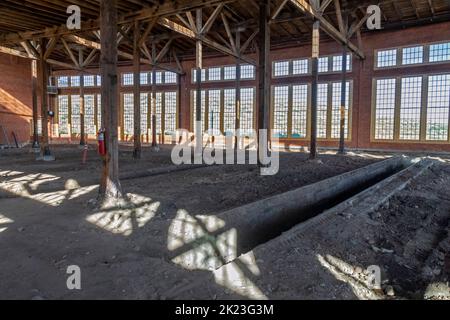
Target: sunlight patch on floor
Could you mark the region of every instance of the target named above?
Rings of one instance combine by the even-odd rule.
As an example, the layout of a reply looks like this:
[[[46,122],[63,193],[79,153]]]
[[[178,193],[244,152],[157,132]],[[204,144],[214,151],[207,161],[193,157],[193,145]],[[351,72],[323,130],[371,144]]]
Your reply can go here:
[[[385,298],[381,289],[371,288],[369,275],[366,270],[348,263],[338,258],[331,255],[327,255],[323,256],[318,253],[317,258],[320,264],[338,280],[348,284],[358,299],[363,300],[379,300]]]
[[[86,219],[87,221],[99,227],[112,233],[127,236],[131,235],[136,228],[142,228],[154,217],[158,210],[161,203],[140,195],[130,193],[126,195],[129,200],[126,205],[119,207],[107,208],[90,215]]]
[[[214,216],[192,216],[186,210],[180,209],[177,213],[176,217],[169,228],[168,241],[168,248],[171,252],[176,250],[181,252],[171,261],[189,271],[197,270],[212,271],[216,283],[234,292],[251,299],[268,299],[262,292],[252,281],[247,275],[260,276],[261,272],[256,263],[256,260],[252,251],[237,258],[237,231],[233,228],[216,235],[215,232],[225,227],[226,223],[222,220]]]
[[[0,233],[8,229],[9,228],[4,226],[4,225],[13,223],[15,222],[11,219],[1,214],[0,215]]]

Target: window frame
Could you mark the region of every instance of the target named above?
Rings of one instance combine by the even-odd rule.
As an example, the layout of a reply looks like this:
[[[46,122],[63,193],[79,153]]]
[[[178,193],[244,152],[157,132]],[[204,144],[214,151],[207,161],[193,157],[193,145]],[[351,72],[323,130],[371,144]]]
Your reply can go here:
[[[449,112],[449,123],[448,136],[447,140],[426,140],[428,102],[429,90],[428,86],[430,77],[435,76],[443,76],[450,75],[450,72],[435,72],[426,74],[418,73],[408,74],[397,76],[387,76],[373,77],[372,82],[371,120],[370,137],[370,143],[377,143],[402,144],[426,144],[445,145],[450,143],[450,109]],[[402,78],[412,78],[414,77],[422,77],[421,108],[420,131],[420,135],[418,140],[412,140],[400,139],[400,124],[401,92]],[[393,139],[376,139],[375,137],[376,93],[376,86],[377,80],[382,80],[385,79],[396,79],[396,91],[394,117],[394,135]]]

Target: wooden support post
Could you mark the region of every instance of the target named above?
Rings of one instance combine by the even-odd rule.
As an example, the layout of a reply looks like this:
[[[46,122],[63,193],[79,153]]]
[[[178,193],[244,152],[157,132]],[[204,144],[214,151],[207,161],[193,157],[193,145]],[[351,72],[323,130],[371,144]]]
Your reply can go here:
[[[106,154],[103,158],[103,169],[100,187],[100,198],[105,206],[109,200],[116,200],[122,197],[122,192],[119,177],[119,154],[118,131],[118,86],[117,63],[117,0],[100,0],[100,16],[101,24],[100,28],[101,34],[101,55],[100,66],[102,78],[101,92],[102,106],[102,117],[105,128],[105,136]]]
[[[201,121],[202,117],[201,98],[201,93],[202,85],[201,87],[202,59],[202,41],[197,39],[196,44],[196,100],[195,119],[196,123],[195,142],[195,154],[198,155],[202,153],[203,145],[203,128],[198,125]],[[197,30],[201,30],[202,26],[202,9],[197,9],[196,16]]]
[[[140,97],[140,48],[139,44],[140,36],[140,26],[139,21],[136,21],[134,27],[133,52],[133,58],[134,80],[133,84],[134,106],[134,144],[133,159],[141,159],[141,120]]]
[[[41,50],[41,54],[39,62],[39,72],[41,96],[41,120],[42,126],[41,154],[44,160],[47,157],[51,157],[51,154],[49,146],[48,121],[48,97],[47,93],[48,77],[48,66],[44,58],[47,42],[43,37],[40,41]]]
[[[33,135],[32,148],[39,148],[38,122],[38,109],[37,76],[37,63],[36,59],[31,61],[32,67],[31,65],[32,75],[32,98],[33,130]]]
[[[259,85],[258,89],[259,99],[258,124],[258,130],[257,135],[265,129],[267,132],[266,138],[269,139],[270,132],[269,127],[269,115],[270,93],[270,72],[269,63],[270,41],[270,30],[269,26],[270,12],[270,5],[268,4],[268,0],[261,0],[259,7],[260,8],[259,15],[259,72]],[[267,154],[267,150],[259,150],[258,155],[258,161],[259,165],[265,165],[261,155]],[[260,141],[259,136],[257,137],[259,145],[258,150],[265,145],[266,149],[268,145],[268,141]]]
[[[318,94],[318,75],[319,53],[320,31],[320,21],[315,19],[313,26],[312,52],[312,76],[311,99],[311,121],[310,144],[310,159],[312,160],[316,159],[317,155],[317,116]]]
[[[347,48],[344,44],[343,48],[342,61],[342,74],[341,93],[340,116],[340,132],[339,149],[338,153],[340,154],[344,154],[345,152],[345,125],[346,119],[345,121],[346,101],[346,88],[347,58]]]
[[[84,75],[82,71],[80,74],[80,89],[79,93],[80,97],[80,146],[85,146],[86,144],[85,122],[85,100],[84,79]]]

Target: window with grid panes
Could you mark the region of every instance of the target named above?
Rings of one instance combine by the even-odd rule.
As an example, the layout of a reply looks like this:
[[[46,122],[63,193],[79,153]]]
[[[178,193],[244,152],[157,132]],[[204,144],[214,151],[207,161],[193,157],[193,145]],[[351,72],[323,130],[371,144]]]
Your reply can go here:
[[[71,132],[74,134],[79,134],[80,132],[80,96],[78,95],[72,95],[71,98]]]
[[[396,66],[397,64],[397,49],[394,49],[390,50],[386,50],[378,51],[377,54],[377,66],[378,68],[382,68]]]
[[[165,134],[167,135],[171,135],[175,133],[177,128],[176,129],[177,117],[177,92],[171,91],[169,92],[165,92],[165,116]]]
[[[206,103],[205,98],[206,100],[206,94],[205,90],[201,90],[201,127],[202,134],[205,129],[205,113]],[[195,90],[192,90],[191,93],[193,97],[192,102],[193,100],[192,108],[194,134],[196,131],[196,123],[197,125],[196,116],[196,108],[197,94]]]
[[[102,76],[98,75],[96,77],[96,85],[100,87],[101,85],[101,77]]]
[[[125,86],[132,86],[134,83],[134,78],[132,73],[124,73],[122,76],[122,85]]]
[[[95,76],[93,75],[85,75],[83,79],[84,85],[86,87],[94,87],[95,85]]]
[[[201,72],[201,82],[206,82],[206,69],[202,69]],[[196,83],[196,79],[197,69],[192,69],[192,82],[195,83]]]
[[[342,70],[342,55],[337,55],[332,57],[333,61],[332,60],[333,66],[333,72],[341,72]],[[350,54],[348,54],[347,57],[346,66],[346,70],[349,71],[351,70],[351,63],[352,63]]]
[[[101,105],[102,107],[101,94],[97,95],[97,125],[98,129],[101,129],[102,127],[102,110]]]
[[[254,79],[255,75],[255,67],[252,65],[241,65],[241,79]]]
[[[149,102],[148,104],[149,98],[149,94],[147,93],[141,93],[140,96],[140,102],[141,126],[141,135],[145,135],[149,132],[147,132],[148,120],[148,108]]]
[[[234,89],[225,89],[224,92],[224,128],[224,133],[226,136],[233,135],[235,131],[236,119],[236,90]]]
[[[65,76],[61,76],[57,77],[57,86],[61,88],[65,88],[69,86],[69,77]]]
[[[220,118],[221,94],[221,90],[209,90],[208,93],[208,134],[213,135],[220,135]]]
[[[85,95],[84,97],[85,111],[84,117],[85,125],[85,133],[88,134],[94,134],[96,133],[95,120],[95,95]]]
[[[173,72],[165,72],[165,83],[168,84],[176,84],[177,82],[177,74]]]
[[[228,66],[224,67],[224,80],[235,80],[236,78],[236,66]]]
[[[420,139],[422,95],[422,77],[407,77],[401,79],[401,91],[400,114],[400,140],[418,140]]]
[[[123,131],[125,135],[133,135],[134,131],[134,95],[131,93],[127,93],[123,95],[123,124],[124,126]]]
[[[80,85],[80,77],[78,76],[71,76],[70,79],[71,87],[79,87]]]
[[[423,63],[424,46],[417,46],[415,47],[402,48],[402,64],[404,65],[419,64]]]
[[[274,100],[273,119],[273,136],[280,138],[287,138],[288,134],[288,122],[289,100],[289,86],[275,86],[274,89],[274,95],[273,102]]]
[[[217,81],[221,80],[221,68],[217,67],[213,67],[215,68],[209,68],[208,71],[208,81]]]
[[[308,106],[308,85],[294,85],[292,88],[292,138],[306,138],[307,134],[307,128]]]
[[[156,133],[158,134],[162,134],[162,128],[161,130],[162,124],[161,122],[162,118],[163,98],[163,93],[161,92],[157,92],[156,95],[156,114],[155,112],[156,118]]]
[[[58,117],[59,133],[62,134],[68,134],[69,132],[68,128],[69,122],[69,100],[67,95],[59,95],[58,98]]]
[[[318,70],[320,73],[324,73],[329,71],[329,57],[320,57],[319,60],[319,65]]]
[[[440,75],[430,76],[428,80],[428,98],[427,109],[426,132],[426,139],[430,141],[447,141],[448,139],[449,116],[450,100],[450,75]]]
[[[301,59],[299,60],[294,60],[293,63],[293,74],[296,75],[308,74],[309,72],[309,60],[307,59]]]
[[[446,43],[444,43],[434,44],[430,46],[430,54],[429,61],[432,62],[450,61],[450,42]]]
[[[395,110],[396,96],[396,79],[380,79],[376,81],[375,121],[375,139],[384,140],[390,140],[394,139]]]
[[[332,84],[332,117],[331,138],[336,139],[340,139],[340,132],[341,110],[341,94],[342,82],[336,82]],[[346,140],[348,138],[349,126],[349,118],[350,96],[350,83],[349,80],[346,84],[345,107],[345,121],[344,136]]]
[[[241,135],[252,135],[254,127],[253,123],[254,115],[254,88],[241,88],[241,102],[240,123]]]
[[[327,138],[327,123],[328,115],[327,117],[328,109],[328,84],[318,84],[318,96],[317,101],[318,99],[317,112],[317,138]]]
[[[289,74],[289,61],[281,61],[277,62],[274,62],[273,67],[274,65],[274,69],[273,74],[275,77],[288,76]]]
[[[140,85],[147,85],[149,84],[148,77],[148,72],[141,72],[140,75]]]
[[[159,71],[157,72],[156,73],[156,77],[155,75],[156,83],[157,84],[162,84],[163,82],[163,73]]]

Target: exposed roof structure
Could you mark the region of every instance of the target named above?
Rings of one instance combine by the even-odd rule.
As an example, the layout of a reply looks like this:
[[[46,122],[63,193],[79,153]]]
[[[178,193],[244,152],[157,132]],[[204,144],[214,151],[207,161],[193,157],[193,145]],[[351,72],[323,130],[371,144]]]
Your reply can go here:
[[[195,41],[201,38],[204,44],[204,55],[218,53],[236,55],[236,31],[240,34],[242,50],[246,53],[255,51],[259,9],[258,0],[237,1],[233,0],[179,0],[175,1],[153,0],[118,0],[120,28],[119,39],[119,59],[124,62],[132,60],[133,44],[133,32],[135,21],[139,21],[140,33],[143,37],[140,41],[144,63],[157,64],[165,62],[175,62],[178,58],[195,56]],[[50,49],[46,56],[49,62],[61,67],[75,66],[81,68],[80,61],[95,65],[98,60],[99,38],[98,23],[100,0],[3,0],[0,5],[0,51],[27,57],[35,57],[39,50],[39,39],[47,38]],[[322,0],[323,13],[313,9],[314,1],[300,0],[271,0],[270,5],[272,19],[270,20],[271,48],[305,44],[311,41],[312,20],[317,12],[325,24],[329,24],[335,31],[325,30],[327,35],[334,35],[341,27],[343,22],[337,12],[342,12],[348,17],[349,25],[357,26],[361,32],[366,32],[364,21],[367,5],[378,4],[382,10],[383,28],[388,29],[402,28],[446,20],[450,20],[450,0],[383,0],[378,2],[363,0],[350,0],[344,1]],[[65,26],[68,17],[67,8],[71,5],[78,5],[81,9],[82,30],[68,30]],[[198,22],[195,11],[202,8],[201,29],[197,28]]]

